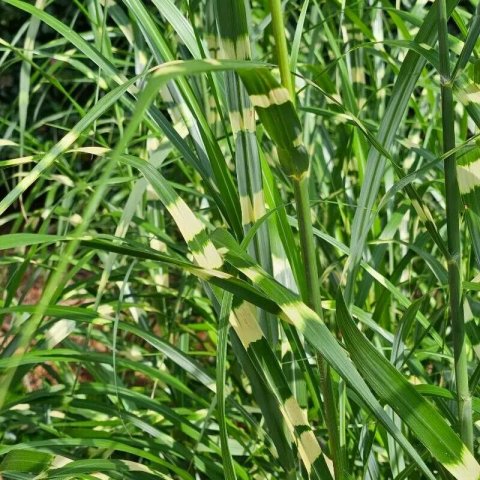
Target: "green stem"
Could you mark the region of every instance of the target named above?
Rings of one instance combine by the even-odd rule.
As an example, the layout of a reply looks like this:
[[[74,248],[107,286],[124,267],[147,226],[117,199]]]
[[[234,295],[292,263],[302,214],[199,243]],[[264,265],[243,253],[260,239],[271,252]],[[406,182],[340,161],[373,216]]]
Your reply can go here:
[[[311,219],[310,202],[308,186],[308,177],[306,176],[300,181],[294,180],[293,182],[299,229],[302,259],[304,263],[308,297],[305,299],[308,304],[312,308],[323,318],[323,314],[321,302],[320,288],[313,231],[313,227]]]
[[[323,312],[321,302],[320,287],[317,263],[317,259],[310,208],[309,183],[309,177],[305,176],[300,181],[294,180],[293,182],[299,229],[302,260],[305,267],[305,272],[307,287],[307,296],[304,300],[323,320]],[[334,468],[336,480],[343,480],[345,468],[344,453],[340,446],[340,442],[337,415],[330,371],[328,363],[319,355],[317,361],[320,373],[320,384],[324,401],[324,410],[327,428],[329,435],[329,442]]]
[[[295,102],[295,91],[290,70],[290,66],[289,57],[285,33],[285,28],[282,11],[281,0],[270,0],[270,9],[272,17],[272,25],[277,54],[277,59],[280,71],[282,85],[289,90],[293,104]]]
[[[299,228],[302,259],[304,264],[307,287],[307,296],[304,300],[323,319],[315,242],[311,217],[309,191],[309,175],[307,174],[299,180],[294,177],[293,182]],[[335,480],[343,480],[346,462],[343,461],[343,453],[340,447],[338,424],[331,378],[329,367],[325,360],[320,355],[317,360],[320,372],[320,386],[323,394],[325,418],[329,437],[329,443],[335,474]],[[273,29],[282,84],[290,93],[291,101],[295,103],[295,92],[289,67],[290,66],[282,9],[280,0],[270,0]]]
[[[457,180],[456,159],[455,154],[450,154],[444,161],[448,247],[449,251],[448,270],[454,356],[454,363],[458,405],[459,428],[460,436],[468,448],[473,452],[472,402],[468,384],[468,370],[462,292],[461,265],[461,243],[459,218],[460,214],[460,195]],[[449,55],[446,4],[445,0],[439,0],[439,47],[442,112],[443,151],[448,152],[455,148],[454,108]]]

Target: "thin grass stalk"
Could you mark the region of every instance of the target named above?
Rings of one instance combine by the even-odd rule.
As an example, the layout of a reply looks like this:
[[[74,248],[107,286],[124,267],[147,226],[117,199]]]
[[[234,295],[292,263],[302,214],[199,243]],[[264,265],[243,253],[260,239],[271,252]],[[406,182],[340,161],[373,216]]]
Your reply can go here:
[[[305,274],[307,286],[307,294],[306,303],[313,308],[318,315],[323,319],[323,313],[321,303],[320,286],[316,255],[316,251],[310,207],[309,176],[308,172],[300,178],[292,176],[299,228],[302,259],[305,267]],[[344,478],[344,467],[343,454],[340,445],[338,425],[331,376],[328,365],[322,357],[318,355],[317,359],[320,372],[321,386],[324,402],[324,411],[329,438],[330,451],[334,466],[335,479],[340,480]],[[270,0],[272,19],[277,57],[280,70],[282,84],[290,93],[291,100],[295,103],[295,93],[290,70],[290,64],[286,41],[285,30],[282,9],[280,0]]]
[[[323,312],[321,304],[321,300],[319,278],[310,208],[309,183],[309,176],[305,176],[300,180],[293,180],[296,207],[299,226],[300,241],[302,258],[305,269],[305,274],[307,286],[307,296],[305,301],[323,320]],[[338,425],[330,371],[327,362],[319,355],[317,361],[320,373],[320,381],[324,404],[324,415],[329,435],[329,444],[334,466],[335,480],[343,479],[344,466],[343,455],[340,444]]]
[[[316,260],[315,243],[313,232],[313,227],[311,219],[309,187],[309,177],[306,176],[299,180],[294,179],[293,183],[296,207],[298,217],[300,241],[302,253],[302,258],[305,268],[305,274],[307,286],[307,293],[308,297],[304,300],[323,318],[323,312],[321,304],[321,300],[318,269]]]
[[[460,194],[457,181],[456,158],[455,154],[450,154],[444,161],[448,247],[449,251],[448,268],[450,305],[452,325],[455,377],[458,403],[459,431],[461,438],[469,449],[473,452],[472,402],[468,384],[468,368],[462,292],[461,267],[461,243],[459,218],[460,214]],[[439,0],[439,50],[441,85],[443,152],[449,152],[455,148],[454,106],[449,57],[446,3],[445,0]]]
[[[281,0],[270,0],[270,8],[272,19],[272,25],[277,55],[277,61],[279,66],[282,85],[290,92],[291,99],[295,104],[295,90],[290,69],[290,64],[288,51],[285,33],[285,29],[282,9]]]

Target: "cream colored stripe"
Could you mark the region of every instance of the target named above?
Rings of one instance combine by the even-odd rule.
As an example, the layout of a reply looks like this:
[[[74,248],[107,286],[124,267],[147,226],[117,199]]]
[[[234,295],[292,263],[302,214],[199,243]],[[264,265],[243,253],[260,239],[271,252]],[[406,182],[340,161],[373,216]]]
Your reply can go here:
[[[283,407],[291,423],[295,427],[308,425],[306,415],[304,411],[300,407],[296,399],[292,396],[284,402]]]
[[[311,471],[314,463],[322,454],[322,452],[314,433],[310,430],[303,432],[300,436],[300,445],[301,443],[300,453],[309,474]]]
[[[254,222],[254,214],[252,204],[248,195],[242,195],[241,197],[240,195],[240,200],[242,219],[242,224],[244,225],[248,225]]]
[[[199,266],[206,268],[213,269],[218,269],[222,267],[223,261],[215,247],[211,241],[207,241],[204,247],[201,251],[191,251],[194,257]]]
[[[186,242],[189,243],[198,235],[204,231],[204,226],[196,217],[184,201],[179,197],[177,197],[176,201],[168,205],[167,209],[174,219]],[[223,263],[223,260],[211,242],[207,240],[207,243],[201,251],[191,251],[198,264],[202,267],[214,269],[221,267]]]
[[[246,108],[241,111],[243,112],[233,111],[230,112],[230,120],[232,127],[232,132],[236,135],[239,131],[254,132],[255,130],[255,113],[253,108]]]
[[[204,230],[204,226],[196,217],[184,201],[178,196],[175,202],[167,205],[167,209],[175,220],[186,242],[190,242],[199,234]]]
[[[256,319],[256,314],[255,307],[247,302],[243,302],[240,306],[234,309],[234,312],[231,312],[229,319],[232,326],[239,337],[243,345],[246,349],[253,343],[263,338],[263,334]]]
[[[287,421],[291,433],[295,438],[295,427],[307,427],[308,429],[301,433],[300,436],[297,436],[300,455],[309,474],[311,472],[313,464],[322,453],[321,449],[315,436],[309,426],[305,412],[300,407],[296,399],[292,396],[284,402],[284,403],[281,407],[283,414]]]
[[[461,86],[456,92],[458,97],[462,104],[467,105],[470,103],[480,103],[480,89],[478,85],[474,84],[470,84],[463,88]]]
[[[461,194],[467,194],[475,188],[480,186],[480,159],[468,165],[461,165],[457,166],[457,174],[459,189]]]
[[[272,105],[281,105],[290,101],[290,96],[288,90],[282,87],[278,87],[269,91],[268,94],[251,95],[250,98],[251,101],[254,106],[263,108],[267,108]]]
[[[260,219],[266,212],[265,205],[265,201],[263,193],[263,191],[258,191],[253,194],[253,220],[256,221]]]
[[[234,40],[227,38],[221,38],[222,56],[227,59],[231,59],[246,60],[250,58],[250,46],[248,36],[244,35]]]
[[[445,466],[454,477],[458,480],[478,480],[480,477],[480,466],[476,460],[467,448],[464,445],[460,456],[461,460],[458,464],[446,464]]]

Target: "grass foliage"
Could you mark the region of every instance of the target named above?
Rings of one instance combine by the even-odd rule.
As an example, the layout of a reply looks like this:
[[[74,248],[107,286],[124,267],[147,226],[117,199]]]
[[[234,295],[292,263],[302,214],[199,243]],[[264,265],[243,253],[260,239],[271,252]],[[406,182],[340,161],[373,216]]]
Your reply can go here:
[[[475,0],[397,1],[281,0],[0,0],[0,425],[0,477],[7,479],[322,479],[479,479],[480,377],[480,47],[480,4]]]

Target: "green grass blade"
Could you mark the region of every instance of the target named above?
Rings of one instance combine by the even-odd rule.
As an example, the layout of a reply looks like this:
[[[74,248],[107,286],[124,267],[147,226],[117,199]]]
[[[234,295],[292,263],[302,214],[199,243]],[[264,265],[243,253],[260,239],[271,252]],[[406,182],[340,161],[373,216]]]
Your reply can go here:
[[[349,313],[340,292],[337,298],[337,318],[353,361],[371,387],[383,401],[387,402],[399,415],[430,451],[433,456],[447,468],[456,479],[477,479],[480,475],[480,466],[464,444],[448,425],[442,416],[427,402],[415,390],[398,370],[386,360],[366,339],[357,329]]]

